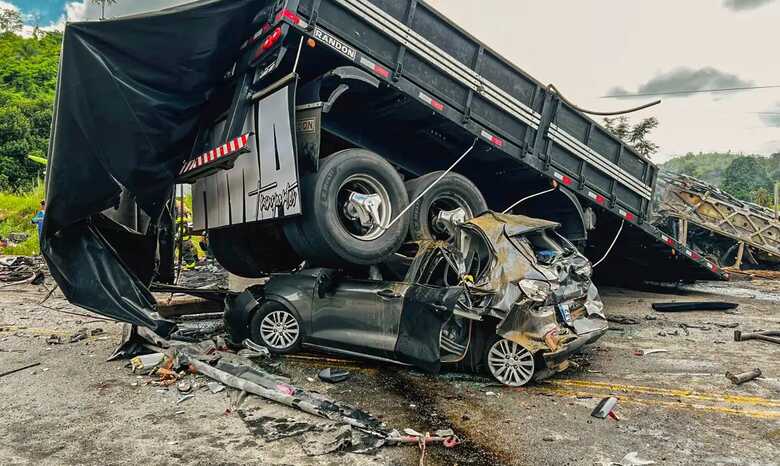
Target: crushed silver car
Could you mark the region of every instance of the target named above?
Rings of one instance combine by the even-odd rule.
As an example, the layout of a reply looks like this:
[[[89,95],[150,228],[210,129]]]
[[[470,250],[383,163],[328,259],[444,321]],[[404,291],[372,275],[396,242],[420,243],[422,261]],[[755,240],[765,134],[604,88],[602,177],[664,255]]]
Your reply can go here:
[[[527,217],[489,212],[468,221],[457,221],[458,215],[442,216],[441,221],[453,232],[454,241],[425,241],[410,243],[386,263],[361,272],[309,267],[294,273],[272,275],[266,284],[255,286],[228,301],[224,320],[233,341],[239,342],[248,337],[276,353],[289,353],[304,348],[415,366],[436,373],[443,364],[466,370],[488,372],[504,385],[521,386],[564,369],[570,356],[605,333],[608,327],[599,295],[591,280],[591,263],[555,231],[558,223]]]

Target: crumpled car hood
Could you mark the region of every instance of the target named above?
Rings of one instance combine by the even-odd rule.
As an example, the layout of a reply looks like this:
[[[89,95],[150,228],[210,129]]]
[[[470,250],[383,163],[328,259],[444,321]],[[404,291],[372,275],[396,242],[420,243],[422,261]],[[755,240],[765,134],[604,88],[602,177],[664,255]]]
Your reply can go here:
[[[517,215],[508,215],[489,212],[460,225],[459,250],[468,258],[468,250],[475,246],[466,244],[476,236],[481,238],[490,250],[491,262],[482,275],[467,284],[472,300],[472,309],[481,314],[495,317],[500,320],[496,333],[533,351],[541,350],[555,351],[563,344],[585,333],[606,328],[606,319],[603,312],[603,305],[596,288],[591,281],[592,268],[589,260],[569,245],[558,251],[544,251],[551,257],[543,262],[538,259],[537,252],[525,236],[533,233],[552,231],[560,225],[554,222]]]

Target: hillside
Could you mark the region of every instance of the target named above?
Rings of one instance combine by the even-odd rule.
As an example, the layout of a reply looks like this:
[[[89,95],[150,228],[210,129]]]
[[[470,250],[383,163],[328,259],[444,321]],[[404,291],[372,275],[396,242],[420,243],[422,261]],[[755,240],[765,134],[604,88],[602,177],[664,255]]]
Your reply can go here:
[[[690,175],[721,188],[738,198],[770,207],[774,183],[780,180],[780,153],[769,156],[735,154],[729,153],[691,153],[672,159],[661,165],[662,170],[680,174]]]

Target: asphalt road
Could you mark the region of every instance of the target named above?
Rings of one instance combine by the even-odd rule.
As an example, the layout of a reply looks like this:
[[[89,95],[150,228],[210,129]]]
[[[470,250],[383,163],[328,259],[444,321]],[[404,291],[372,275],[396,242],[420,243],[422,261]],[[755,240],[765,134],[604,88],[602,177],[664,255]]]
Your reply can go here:
[[[693,291],[603,289],[607,314],[626,317],[567,370],[545,382],[520,389],[500,388],[486,378],[460,374],[427,375],[405,369],[307,354],[281,360],[279,371],[290,376],[295,384],[356,405],[381,418],[390,428],[412,428],[420,432],[452,427],[464,441],[452,450],[433,445],[425,450],[425,464],[616,464],[633,451],[638,458],[662,464],[780,464],[780,348],[760,341],[733,342],[734,324],[740,330],[780,329],[778,282],[756,282],[700,289],[736,294],[740,307],[736,313],[710,312],[663,314],[650,310],[651,301],[718,300],[724,297]],[[56,294],[42,307],[38,304],[47,290],[28,285],[0,289],[0,372],[40,361],[41,365],[0,378],[0,464],[339,464],[418,464],[422,452],[416,447],[385,447],[378,455],[336,454],[308,457],[295,437],[267,443],[255,434],[238,413],[253,416],[288,417],[308,422],[316,420],[294,410],[251,397],[236,406],[236,393],[229,390],[214,394],[201,386],[208,380],[193,378],[195,396],[176,405],[179,394],[175,388],[164,389],[146,384],[149,379],[132,374],[124,361],[104,362],[119,341],[120,325],[61,312],[83,313]],[[347,367],[354,375],[349,381],[334,386],[317,381],[316,372],[327,366]],[[617,420],[592,418],[589,413],[603,396],[618,396]],[[724,377],[724,372],[745,370],[760,367],[765,376],[737,387]],[[82,328],[103,330],[77,343],[67,343],[69,336]],[[47,345],[50,335],[63,336],[64,344]],[[667,351],[637,357],[636,352],[651,348]]]

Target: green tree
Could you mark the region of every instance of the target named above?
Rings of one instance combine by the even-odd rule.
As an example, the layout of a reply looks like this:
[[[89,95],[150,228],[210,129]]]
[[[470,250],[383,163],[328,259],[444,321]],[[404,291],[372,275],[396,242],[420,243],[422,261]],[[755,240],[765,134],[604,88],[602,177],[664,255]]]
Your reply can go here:
[[[28,156],[43,157],[47,154],[60,45],[62,38],[61,34],[41,32],[38,36],[24,38],[12,33],[0,33],[0,191],[18,191],[30,188],[43,171],[43,166],[32,161]]]
[[[628,117],[624,115],[616,118],[604,118],[605,127],[614,135],[633,147],[638,153],[644,156],[649,157],[657,153],[659,146],[648,139],[649,135],[659,124],[658,120],[654,117],[650,117],[642,120],[632,126]]]
[[[23,23],[21,13],[17,10],[9,8],[0,8],[0,33],[19,33],[23,29]]]
[[[773,188],[773,184],[767,173],[766,168],[760,161],[755,158],[742,156],[735,159],[724,172],[722,188],[727,192],[736,197],[746,201],[766,204],[769,198],[769,193]]]

